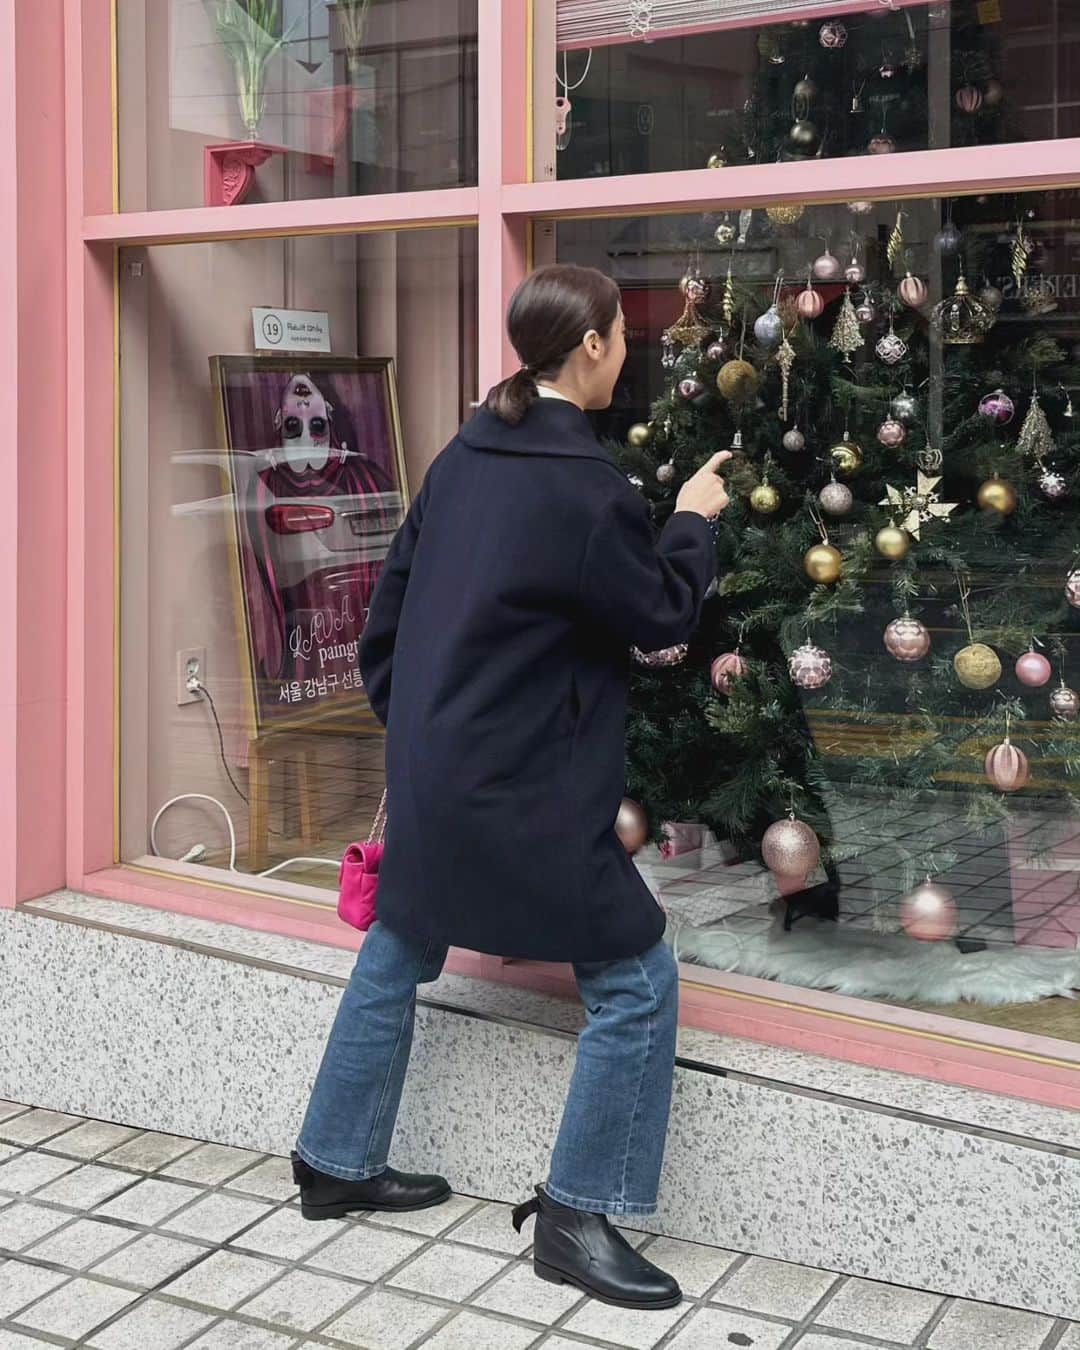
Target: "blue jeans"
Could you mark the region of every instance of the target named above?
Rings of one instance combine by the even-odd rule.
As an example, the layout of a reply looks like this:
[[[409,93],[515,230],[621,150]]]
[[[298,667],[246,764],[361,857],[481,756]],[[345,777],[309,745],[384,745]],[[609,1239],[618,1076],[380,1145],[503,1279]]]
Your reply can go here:
[[[552,1198],[575,1208],[614,1215],[648,1215],[655,1211],[671,1099],[678,1003],[677,966],[663,941],[640,955],[609,962],[575,963],[574,972],[587,1014],[587,1025],[579,1036],[576,1062],[545,1189]],[[446,946],[401,936],[377,921],[367,933],[336,1015],[296,1147],[301,1157],[317,1170],[351,1181],[377,1175],[386,1167],[412,1041],[417,985],[438,978],[447,954]]]

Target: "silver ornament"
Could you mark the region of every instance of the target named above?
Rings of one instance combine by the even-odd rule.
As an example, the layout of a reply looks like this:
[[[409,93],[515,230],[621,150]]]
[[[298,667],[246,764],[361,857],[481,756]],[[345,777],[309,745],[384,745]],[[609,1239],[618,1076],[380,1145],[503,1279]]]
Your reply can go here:
[[[868,299],[864,299],[855,308],[855,314],[859,323],[864,326],[872,324],[876,317],[876,309],[872,302]]]
[[[839,516],[847,514],[853,506],[853,493],[846,485],[838,482],[830,482],[824,486],[819,494],[819,502],[823,510],[830,515]]]
[[[674,480],[676,470],[674,463],[669,461],[658,466],[656,473],[657,480],[664,485]]]
[[[778,346],[783,336],[783,322],[777,309],[774,304],[754,322],[754,334],[756,339],[763,347],[770,348]]]
[[[688,645],[684,643],[647,653],[636,647],[631,647],[633,658],[637,664],[649,668],[663,668],[680,664],[685,658],[688,652]]]
[[[1080,570],[1074,570],[1068,576],[1066,581],[1065,590],[1066,597],[1071,607],[1080,608]]]
[[[733,225],[725,221],[718,225],[713,233],[716,240],[720,245],[725,246],[731,244],[736,237],[736,230]]]
[[[865,278],[865,270],[863,266],[854,259],[853,259],[844,270],[845,280],[849,283],[855,285],[861,284]]]
[[[918,415],[918,401],[913,394],[906,390],[892,398],[890,405],[890,412],[895,419],[903,423],[912,423]]]
[[[1062,720],[1071,721],[1075,720],[1080,713],[1080,694],[1070,688],[1062,681],[1059,687],[1050,694],[1050,706],[1054,715]]]
[[[827,652],[808,641],[792,653],[789,662],[789,671],[792,681],[798,686],[805,689],[816,689],[821,687],[832,678],[832,661]]]
[[[805,437],[796,426],[785,433],[782,439],[782,443],[785,450],[794,453],[800,452],[804,449],[806,444]]]
[[[1045,467],[1038,480],[1038,485],[1048,499],[1057,500],[1064,496],[1067,490],[1067,484],[1064,476],[1055,470]]]
[[[893,365],[899,362],[907,353],[907,346],[890,325],[889,331],[881,337],[875,347],[876,352],[880,359],[888,365]]]

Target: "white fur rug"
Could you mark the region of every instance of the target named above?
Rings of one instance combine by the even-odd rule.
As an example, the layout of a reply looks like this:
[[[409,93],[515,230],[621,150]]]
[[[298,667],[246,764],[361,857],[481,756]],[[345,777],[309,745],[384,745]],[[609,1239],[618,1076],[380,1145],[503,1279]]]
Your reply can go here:
[[[779,919],[767,933],[739,934],[719,924],[705,927],[674,924],[670,918],[666,937],[677,959],[735,973],[854,996],[884,997],[928,1003],[950,1004],[962,1001],[996,1004],[1035,1002],[1051,996],[1074,997],[1073,990],[1080,990],[1080,951],[1052,951],[1044,949],[1004,948],[964,954],[949,942],[923,943],[902,933],[879,934],[809,917],[797,921],[790,933],[783,932]]]

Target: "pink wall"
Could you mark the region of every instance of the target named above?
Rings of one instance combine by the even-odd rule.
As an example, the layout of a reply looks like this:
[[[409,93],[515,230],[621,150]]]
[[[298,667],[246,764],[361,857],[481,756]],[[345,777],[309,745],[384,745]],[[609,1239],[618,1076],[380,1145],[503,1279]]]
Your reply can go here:
[[[66,289],[65,254],[63,34],[61,0],[46,0],[29,6],[6,0],[0,6],[0,60],[3,64],[0,153],[6,190],[1,207],[0,286],[5,319],[0,348],[9,391],[5,433],[0,448],[7,513],[0,539],[0,569],[7,578],[13,613],[7,629],[9,660],[0,695],[0,904],[8,905],[63,882],[65,825],[62,811],[65,734],[64,597],[66,551],[64,354]]]

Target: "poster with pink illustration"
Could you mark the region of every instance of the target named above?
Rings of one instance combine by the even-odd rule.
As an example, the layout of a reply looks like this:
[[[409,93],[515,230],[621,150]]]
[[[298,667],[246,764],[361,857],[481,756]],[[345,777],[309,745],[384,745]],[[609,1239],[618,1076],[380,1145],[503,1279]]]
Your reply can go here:
[[[218,404],[227,494],[229,498],[238,625],[249,682],[250,734],[310,726],[349,734],[379,728],[366,699],[358,666],[359,641],[382,562],[407,507],[407,489],[391,358],[274,357],[212,356],[211,371]]]

